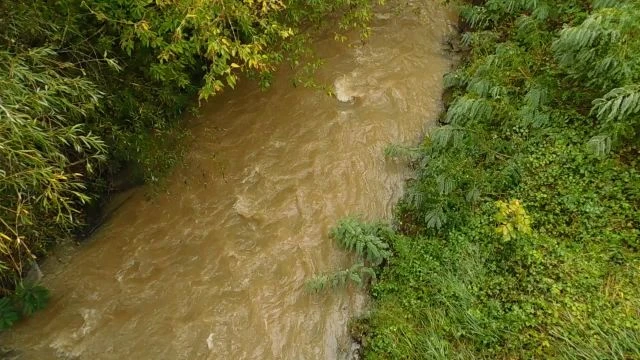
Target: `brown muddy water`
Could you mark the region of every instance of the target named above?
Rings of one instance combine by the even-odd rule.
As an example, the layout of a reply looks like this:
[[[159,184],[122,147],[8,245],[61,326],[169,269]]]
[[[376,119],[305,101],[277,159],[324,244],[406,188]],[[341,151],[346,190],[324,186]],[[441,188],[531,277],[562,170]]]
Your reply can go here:
[[[347,332],[347,321],[365,309],[366,296],[353,289],[311,296],[304,289],[304,282],[315,274],[347,267],[351,262],[326,235],[338,219],[350,214],[363,214],[367,219],[389,218],[409,171],[405,165],[384,158],[383,149],[390,143],[415,144],[438,115],[441,105],[442,77],[452,63],[441,45],[453,26],[454,15],[437,0],[426,0],[389,4],[379,9],[372,25],[373,33],[368,43],[336,43],[330,35],[315,44],[325,62],[318,77],[335,87],[336,98],[315,90],[294,88],[284,73],[269,91],[263,92],[248,82],[206,104],[190,126],[193,139],[184,165],[174,171],[164,192],[149,199],[146,189],[136,189],[90,240],[63,258],[52,256],[43,266],[45,285],[53,291],[50,306],[0,337],[0,344],[15,349],[22,359],[345,359],[352,345]]]

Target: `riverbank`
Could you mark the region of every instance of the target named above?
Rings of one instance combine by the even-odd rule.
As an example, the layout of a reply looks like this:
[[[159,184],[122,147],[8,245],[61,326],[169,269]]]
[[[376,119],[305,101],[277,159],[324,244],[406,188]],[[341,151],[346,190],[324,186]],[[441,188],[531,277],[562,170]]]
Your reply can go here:
[[[639,147],[640,76],[638,70],[640,6],[630,1],[596,2],[562,1],[488,1],[482,5],[465,4],[461,8],[461,47],[468,53],[458,69],[445,77],[449,103],[438,127],[412,153],[416,173],[396,211],[397,234],[388,239],[394,254],[370,291],[375,303],[369,315],[351,325],[354,337],[362,343],[364,359],[440,359],[503,358],[616,359],[640,357],[640,176]]]

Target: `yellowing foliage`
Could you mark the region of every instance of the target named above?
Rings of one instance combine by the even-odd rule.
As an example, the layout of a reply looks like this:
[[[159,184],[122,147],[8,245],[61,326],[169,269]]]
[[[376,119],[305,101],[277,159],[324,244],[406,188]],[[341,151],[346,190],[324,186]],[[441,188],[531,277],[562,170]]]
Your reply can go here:
[[[502,236],[505,241],[511,240],[519,234],[531,234],[531,221],[520,201],[516,199],[513,199],[508,202],[500,201],[495,202],[498,211],[495,215],[495,219],[498,224],[495,231]]]

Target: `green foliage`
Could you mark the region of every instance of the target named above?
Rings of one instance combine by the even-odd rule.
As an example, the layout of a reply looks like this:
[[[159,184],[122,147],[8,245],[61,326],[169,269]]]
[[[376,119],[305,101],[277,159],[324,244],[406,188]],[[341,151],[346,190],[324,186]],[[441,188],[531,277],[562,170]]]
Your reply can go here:
[[[374,269],[390,259],[392,255],[388,243],[389,239],[394,236],[392,229],[383,223],[366,223],[352,217],[341,219],[330,232],[330,236],[339,246],[355,255],[360,261],[348,269],[342,270],[329,274],[319,275],[307,281],[306,286],[309,292],[319,292],[328,288],[334,289],[343,287],[350,283],[363,287],[377,279]]]
[[[583,81],[594,91],[604,91],[604,95],[593,100],[592,113],[599,121],[603,134],[592,139],[591,146],[600,154],[608,153],[612,137],[614,144],[624,141],[637,140],[640,126],[638,87],[640,83],[640,61],[636,55],[640,52],[640,39],[636,36],[640,28],[640,5],[633,2],[607,2],[599,1],[595,4],[597,9],[578,25],[564,28],[552,46],[559,64],[567,73],[567,77],[573,81]]]
[[[307,291],[314,293],[318,293],[328,288],[333,289],[343,288],[350,283],[353,283],[363,288],[368,281],[375,281],[376,277],[375,271],[361,263],[356,263],[351,268],[334,272],[330,274],[316,276],[305,283]]]
[[[15,54],[0,49],[0,137],[2,141],[0,147],[0,293],[6,293],[15,275],[22,273],[26,265],[30,264],[42,250],[41,246],[48,241],[47,237],[67,231],[78,225],[79,207],[90,199],[85,192],[86,185],[83,180],[83,174],[91,173],[98,164],[104,160],[105,146],[101,139],[89,132],[81,122],[95,110],[100,94],[92,84],[79,78],[67,77],[48,68],[61,65],[54,59],[52,50],[44,48],[34,48],[25,53]]]
[[[605,154],[609,152],[611,148],[611,137],[618,144],[622,141],[627,141],[637,139],[640,127],[640,85],[630,85],[611,90],[601,98],[595,99],[593,102],[592,114],[595,115],[600,122],[602,131],[608,135],[601,135],[593,137],[590,143],[595,145],[596,152],[600,154]]]
[[[460,67],[443,79],[451,97],[442,125],[430,133],[413,157],[416,173],[396,211],[397,226],[403,234],[388,238],[394,257],[380,273],[371,293],[375,300],[371,314],[361,321],[365,331],[361,334],[365,359],[607,359],[640,358],[640,206],[640,163],[638,159],[638,30],[638,3],[630,1],[509,1],[487,0],[461,6],[462,43],[467,55]]]
[[[49,291],[45,288],[41,286],[21,283],[17,287],[14,297],[14,301],[21,312],[22,316],[29,316],[45,307],[49,299]]]
[[[19,314],[16,310],[10,298],[6,297],[0,299],[0,330],[6,329],[13,325],[19,318]]]
[[[634,53],[640,49],[640,42],[635,35],[640,28],[638,21],[640,15],[638,5],[626,4],[622,3],[615,7],[603,7],[590,14],[586,19],[576,26],[567,27],[561,30],[559,38],[553,44],[553,49],[558,60],[559,65],[563,67],[570,77],[575,79],[586,80],[588,85],[603,89],[616,87],[637,79],[636,72],[640,63]]]
[[[20,283],[17,287],[15,293],[11,296],[0,298],[0,331],[10,327],[23,316],[29,316],[45,307],[49,299],[49,293],[47,289],[38,285]]]
[[[384,150],[384,155],[389,158],[396,159],[403,159],[411,161],[415,161],[419,159],[420,153],[418,149],[416,148],[395,144],[389,144]]]
[[[375,266],[380,265],[383,261],[388,259],[391,255],[386,239],[391,235],[391,229],[382,224],[376,224],[364,223],[352,218],[345,218],[338,222],[337,226],[332,229],[329,236],[336,241],[340,246],[346,250],[354,253],[359,257],[364,259],[367,263]]]
[[[519,201],[514,199],[508,202],[498,201],[496,203],[498,210],[494,217],[498,225],[494,231],[502,236],[505,241],[509,241],[519,235],[531,234],[531,221],[524,208]]]

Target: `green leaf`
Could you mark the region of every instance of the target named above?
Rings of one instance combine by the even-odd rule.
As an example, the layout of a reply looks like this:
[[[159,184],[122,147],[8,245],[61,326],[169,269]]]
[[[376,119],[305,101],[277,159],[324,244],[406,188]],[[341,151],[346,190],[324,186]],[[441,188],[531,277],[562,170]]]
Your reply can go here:
[[[0,299],[0,330],[4,330],[10,327],[20,318],[19,313],[16,309],[10,298],[6,297]]]

